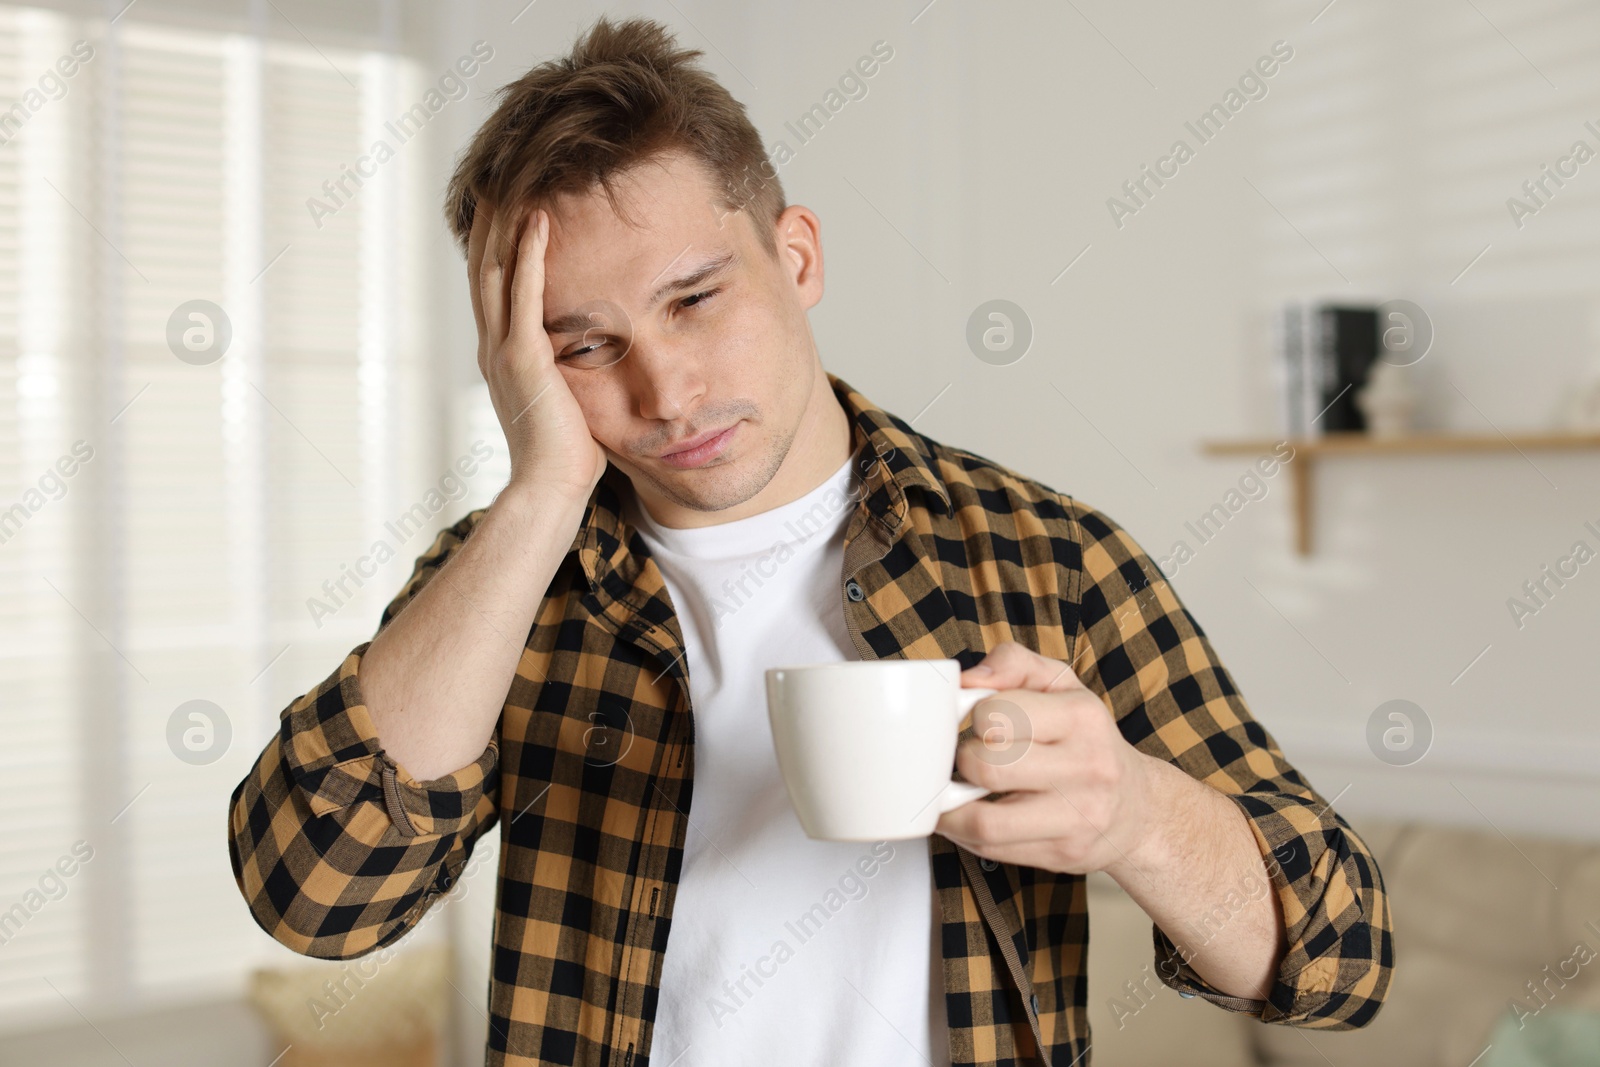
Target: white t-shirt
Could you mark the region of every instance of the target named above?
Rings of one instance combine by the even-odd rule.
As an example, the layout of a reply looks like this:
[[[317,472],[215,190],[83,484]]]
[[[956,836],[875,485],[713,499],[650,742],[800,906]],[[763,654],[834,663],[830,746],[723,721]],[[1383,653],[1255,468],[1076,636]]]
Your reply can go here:
[[[629,493],[623,517],[639,530],[662,572],[684,634],[695,728],[693,781],[682,874],[663,963],[651,1062],[659,1067],[721,1067],[731,1064],[879,1067],[950,1063],[935,903],[926,841],[828,842],[809,839],[798,822],[777,767],[765,702],[764,671],[769,667],[858,659],[841,607],[844,530],[861,494],[853,458],[806,496],[758,515],[708,527],[678,529],[659,526]]]

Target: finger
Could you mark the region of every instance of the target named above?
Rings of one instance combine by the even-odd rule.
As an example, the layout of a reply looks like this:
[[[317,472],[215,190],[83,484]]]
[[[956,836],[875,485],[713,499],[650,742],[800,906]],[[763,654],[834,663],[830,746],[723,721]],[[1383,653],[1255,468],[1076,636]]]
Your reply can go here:
[[[475,209],[472,227],[469,234],[467,271],[469,283],[468,287],[475,321],[480,337],[485,336],[485,319],[481,288],[481,267],[485,256],[487,239],[490,233],[490,211],[487,205],[480,202]]]
[[[1038,794],[1025,794],[1011,800],[974,800],[942,814],[936,824],[935,830],[974,851],[989,847],[1048,841],[1062,832],[1055,824],[1059,821],[1057,814]]]
[[[491,210],[485,214],[485,225],[487,229],[479,272],[479,289],[485,325],[485,333],[491,353],[505,336],[505,303],[503,285],[503,271],[499,249],[499,228],[496,224]]]
[[[1093,781],[1101,766],[1095,760],[1092,739],[1073,727],[1074,708],[1058,703],[1064,698],[1014,691],[1020,699],[1014,703],[1004,695],[981,702],[974,711],[973,734],[959,738],[954,765],[964,780],[987,787],[993,792],[1040,791],[1082,780]],[[1076,737],[1086,740],[1086,744],[1062,744]]]
[[[1086,688],[1067,663],[1045,657],[1014,641],[1004,641],[990,651],[979,664],[961,673],[963,686],[982,686],[999,689],[1030,689],[1043,692],[1051,692]]]
[[[1054,762],[1057,752],[1041,750],[1051,743],[1035,735],[1033,717],[1012,702],[999,698],[979,703],[974,713],[973,734],[959,739],[955,756],[955,767],[965,780],[999,791],[1041,787],[1051,772],[1043,766],[1043,762]],[[990,705],[997,706],[998,711],[990,712]]]
[[[1107,704],[1092,690],[1080,687],[1042,692],[1025,688],[1008,689],[979,701],[972,710],[972,736],[985,742],[985,757],[992,763],[1013,762],[1035,745],[1053,746],[1069,741],[1078,758],[1083,758],[1099,750],[1098,746],[1115,738],[1120,743],[1125,743],[1116,732],[1115,720]]]
[[[525,233],[528,216],[527,207],[515,211],[509,210],[494,220],[493,228],[500,269],[499,293],[502,316],[500,337],[504,339],[509,336],[512,325],[511,310],[512,291],[520,245]]]
[[[541,336],[543,331],[543,303],[545,272],[545,259],[549,235],[549,214],[543,210],[536,210],[527,221],[519,240],[517,256],[511,291],[510,332],[525,339]]]
[[[1024,842],[1007,845],[986,845],[952,838],[953,843],[987,861],[1002,864],[1043,869],[1052,869],[1047,866],[1053,853],[1049,850],[1054,842]]]
[[[509,338],[512,321],[510,306],[510,294],[517,280],[517,257],[522,249],[522,239],[528,231],[528,221],[531,217],[525,207],[516,214],[507,211],[506,218],[494,220],[494,234],[498,237],[499,259],[501,266],[501,285],[498,290],[501,295],[501,338]]]

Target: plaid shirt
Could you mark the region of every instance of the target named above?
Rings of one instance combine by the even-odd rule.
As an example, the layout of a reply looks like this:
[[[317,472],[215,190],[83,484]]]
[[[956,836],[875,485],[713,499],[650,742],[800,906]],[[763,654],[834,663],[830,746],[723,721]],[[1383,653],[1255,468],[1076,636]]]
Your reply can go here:
[[[295,701],[230,802],[230,858],[240,888],[261,928],[294,951],[331,960],[358,957],[399,940],[462,873],[478,837],[497,826],[502,846],[493,945],[487,1064],[646,1065],[691,805],[695,742],[682,635],[658,567],[619,513],[626,478],[608,467],[534,621],[492,741],[474,765],[421,783],[383,752],[361,690],[362,643],[323,682]],[[1107,515],[976,455],[927,439],[831,374],[827,375],[850,419],[866,485],[848,524],[838,601],[861,659],[952,658],[969,668],[1006,638],[1066,664],[1105,702],[1127,741],[1232,797],[1253,829],[1284,916],[1287,951],[1267,1001],[1235,999],[1206,986],[1159,927],[1152,927],[1157,973],[1168,986],[1266,1021],[1337,1030],[1364,1025],[1380,1008],[1392,971],[1391,917],[1379,870],[1365,844],[1285,759],[1272,737],[1254,719],[1203,632],[1148,555]],[[1078,1064],[1088,1049],[1086,959],[1088,924],[1084,877],[985,860],[936,834],[926,839],[942,922],[942,961],[952,1065]],[[481,509],[439,534],[379,621],[382,630],[471,532]]]

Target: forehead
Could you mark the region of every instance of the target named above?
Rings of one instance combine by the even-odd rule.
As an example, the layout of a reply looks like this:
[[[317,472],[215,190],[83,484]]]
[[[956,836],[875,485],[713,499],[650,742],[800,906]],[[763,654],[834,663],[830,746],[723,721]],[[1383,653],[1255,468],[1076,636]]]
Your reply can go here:
[[[619,217],[599,187],[584,194],[562,196],[552,205],[553,227],[547,258],[545,303],[547,319],[581,302],[603,297],[637,309],[662,282],[695,264],[722,253],[743,253],[754,240],[745,212],[727,213],[707,170],[690,157],[674,153],[656,157],[616,179],[616,195],[626,218]]]

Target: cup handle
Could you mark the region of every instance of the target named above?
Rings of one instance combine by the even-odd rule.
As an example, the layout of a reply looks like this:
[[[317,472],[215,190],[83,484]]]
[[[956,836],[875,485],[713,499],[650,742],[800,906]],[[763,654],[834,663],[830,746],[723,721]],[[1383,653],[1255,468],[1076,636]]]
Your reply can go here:
[[[991,790],[981,785],[951,780],[940,796],[938,806],[941,814],[952,810],[969,802],[989,795]],[[959,726],[976,704],[985,699],[997,695],[998,690],[984,687],[959,688],[957,692],[955,725]]]

